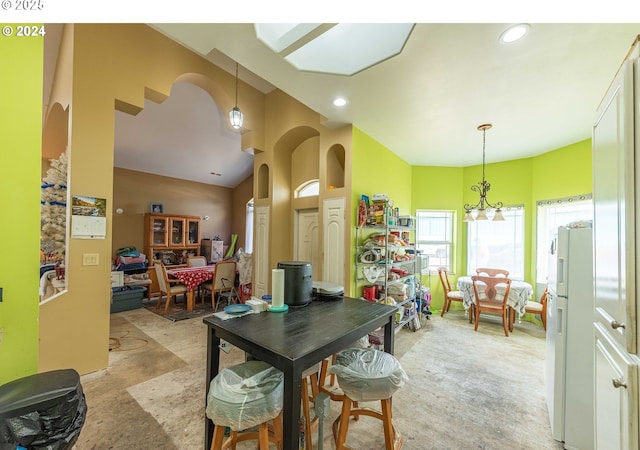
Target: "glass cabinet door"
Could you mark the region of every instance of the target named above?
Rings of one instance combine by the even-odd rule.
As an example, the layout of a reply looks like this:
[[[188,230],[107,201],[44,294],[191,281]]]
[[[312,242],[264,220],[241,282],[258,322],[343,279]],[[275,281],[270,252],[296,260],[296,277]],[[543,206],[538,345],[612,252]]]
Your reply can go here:
[[[168,237],[167,228],[167,219],[158,217],[159,218],[152,218],[152,245],[157,246],[168,246],[167,235]]]
[[[184,243],[185,219],[171,218],[170,217],[171,240],[170,245],[174,246],[178,245],[182,246]]]
[[[199,245],[199,224],[200,226],[199,220],[188,220],[188,245]]]

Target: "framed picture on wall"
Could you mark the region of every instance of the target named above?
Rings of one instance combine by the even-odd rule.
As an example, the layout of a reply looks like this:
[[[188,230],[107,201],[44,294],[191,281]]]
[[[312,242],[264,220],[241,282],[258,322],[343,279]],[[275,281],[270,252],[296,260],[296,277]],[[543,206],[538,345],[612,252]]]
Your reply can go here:
[[[163,213],[163,205],[159,203],[151,203],[150,207],[150,211],[153,213]]]

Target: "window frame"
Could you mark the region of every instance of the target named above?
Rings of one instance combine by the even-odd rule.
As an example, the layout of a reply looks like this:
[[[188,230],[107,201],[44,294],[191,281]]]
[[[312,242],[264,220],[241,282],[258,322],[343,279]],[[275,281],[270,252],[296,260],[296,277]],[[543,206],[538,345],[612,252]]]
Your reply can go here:
[[[319,196],[320,187],[320,183],[319,179],[313,179],[304,182],[297,187],[294,192],[294,198],[305,198],[310,197]],[[317,192],[314,192],[310,194],[304,192],[315,188],[313,187],[317,188]]]
[[[520,223],[520,229],[513,229],[515,238],[511,241],[513,245],[512,250],[514,256],[521,255],[518,261],[514,261],[513,267],[506,267],[510,272],[510,278],[517,280],[524,280],[526,277],[526,225],[525,208],[523,204],[502,207],[502,211],[505,218],[505,222],[496,222],[491,220],[467,222],[466,243],[466,270],[468,274],[475,274],[476,267],[496,267],[496,264],[487,264],[477,261],[477,257],[473,258],[472,250],[478,253],[477,244],[472,241],[478,232],[473,232],[472,227],[476,225],[476,231],[479,224],[490,223],[504,223],[514,219],[513,214],[521,214],[517,219]],[[519,248],[515,247],[519,240]],[[514,227],[516,226],[514,221]]]
[[[536,202],[536,250],[535,273],[535,279],[537,284],[547,284],[546,278],[548,271],[548,251],[551,241],[550,232],[560,226],[576,220],[593,220],[593,198],[591,193],[573,196],[546,200],[540,200]],[[578,213],[568,221],[557,219],[561,214],[555,213],[553,219],[549,221],[549,214],[547,210],[553,207],[559,208],[571,206],[583,203],[590,204],[591,215],[587,219],[583,213]],[[562,215],[567,216],[565,211]],[[553,226],[548,224],[552,222]]]
[[[429,267],[428,265],[429,274],[436,273],[438,267],[443,266],[448,268],[450,274],[455,274],[455,249],[456,217],[457,213],[455,210],[435,209],[420,209],[416,211],[416,236],[415,240],[416,250],[423,250],[422,255],[429,257]],[[445,239],[437,239],[432,240],[426,239],[420,239],[420,231],[421,215],[428,215],[431,214],[431,217],[423,217],[423,219],[441,219],[448,220],[448,224],[446,224]],[[419,247],[427,245],[444,245],[448,247],[447,264],[438,263],[432,262],[433,257]],[[447,231],[449,234],[449,239],[446,238]],[[439,214],[442,217],[434,217]]]

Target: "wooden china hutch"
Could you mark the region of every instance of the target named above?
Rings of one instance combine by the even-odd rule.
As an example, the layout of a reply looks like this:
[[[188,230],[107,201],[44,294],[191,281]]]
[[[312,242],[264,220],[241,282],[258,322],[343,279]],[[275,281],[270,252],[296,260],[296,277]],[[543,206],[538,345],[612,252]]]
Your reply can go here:
[[[150,262],[149,277],[152,281],[150,288],[150,296],[159,295],[159,288],[155,271],[153,265],[155,261],[160,261],[168,267],[177,267],[186,265],[187,257],[199,255],[200,247],[200,217],[196,216],[150,213],[146,213],[144,219],[144,252]]]

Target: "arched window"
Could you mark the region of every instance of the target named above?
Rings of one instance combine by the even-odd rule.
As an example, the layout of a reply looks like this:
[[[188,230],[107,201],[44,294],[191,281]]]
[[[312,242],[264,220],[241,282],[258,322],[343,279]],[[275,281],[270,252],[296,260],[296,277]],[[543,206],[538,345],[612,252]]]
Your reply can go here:
[[[313,196],[319,196],[319,180],[312,180],[306,182],[302,184],[296,189],[295,193],[296,198],[308,197]]]

